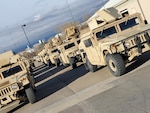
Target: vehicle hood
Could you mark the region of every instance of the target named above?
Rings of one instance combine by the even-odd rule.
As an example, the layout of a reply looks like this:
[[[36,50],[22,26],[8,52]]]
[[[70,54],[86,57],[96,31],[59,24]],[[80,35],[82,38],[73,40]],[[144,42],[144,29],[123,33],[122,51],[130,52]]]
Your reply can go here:
[[[13,75],[9,77],[4,79],[0,80],[0,88],[6,87],[9,86],[9,85],[17,82],[17,79],[15,75]]]

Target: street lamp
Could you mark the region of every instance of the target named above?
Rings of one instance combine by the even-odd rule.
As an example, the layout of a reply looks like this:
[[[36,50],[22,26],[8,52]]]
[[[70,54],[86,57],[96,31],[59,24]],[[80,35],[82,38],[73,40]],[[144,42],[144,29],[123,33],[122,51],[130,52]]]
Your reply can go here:
[[[31,44],[27,35],[24,28],[26,25],[27,24],[25,24],[21,26],[25,36],[28,42],[29,46],[30,48],[31,46]]]
[[[71,9],[69,5],[68,0],[66,0],[66,2],[69,12],[74,24],[75,24],[75,22]]]

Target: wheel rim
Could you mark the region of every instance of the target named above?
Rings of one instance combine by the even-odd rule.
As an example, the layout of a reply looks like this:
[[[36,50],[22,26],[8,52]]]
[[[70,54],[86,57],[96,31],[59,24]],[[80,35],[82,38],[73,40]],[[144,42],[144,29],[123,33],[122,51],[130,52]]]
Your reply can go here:
[[[109,65],[112,70],[112,71],[116,72],[117,70],[117,68],[114,62],[112,62],[114,61],[110,59],[109,61]]]

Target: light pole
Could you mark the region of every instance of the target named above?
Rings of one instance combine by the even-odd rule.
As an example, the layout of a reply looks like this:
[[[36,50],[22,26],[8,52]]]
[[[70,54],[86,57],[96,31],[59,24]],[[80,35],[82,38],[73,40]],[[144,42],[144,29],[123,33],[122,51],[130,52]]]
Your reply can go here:
[[[69,12],[74,24],[75,24],[75,21],[71,10],[69,5],[68,0],[66,0],[66,2]]]
[[[27,24],[25,24],[21,26],[25,36],[28,42],[29,46],[30,48],[31,46],[31,44],[27,35],[24,28],[26,25]]]

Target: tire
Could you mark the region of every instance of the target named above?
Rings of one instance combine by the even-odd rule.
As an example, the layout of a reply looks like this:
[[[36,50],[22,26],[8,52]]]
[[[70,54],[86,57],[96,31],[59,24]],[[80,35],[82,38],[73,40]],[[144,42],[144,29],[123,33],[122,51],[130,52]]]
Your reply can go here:
[[[54,59],[56,67],[57,65],[57,68],[60,64],[60,60],[58,59]]]
[[[30,88],[25,89],[25,92],[29,102],[32,104],[36,102],[36,97],[33,89],[31,88],[33,87],[28,87]]]
[[[73,57],[69,58],[70,64],[70,65],[73,69],[77,67],[77,65],[75,61],[75,59],[76,58]]]
[[[126,70],[125,63],[123,59],[120,54],[108,54],[106,57],[106,59],[107,65],[110,71],[114,76],[118,77],[124,74]]]
[[[86,60],[85,67],[86,69],[91,72],[95,72],[97,69],[97,65],[92,65],[86,56]]]
[[[33,61],[32,66],[34,69],[35,67],[35,65]]]
[[[35,91],[35,80],[33,75],[29,75],[30,83],[33,90]]]
[[[35,65],[36,64],[32,63],[31,62],[30,67],[31,72],[34,70],[35,66]]]
[[[51,67],[49,66],[51,66],[51,61],[49,59],[47,62],[47,66]]]

